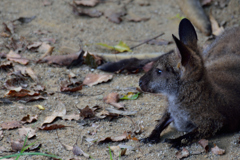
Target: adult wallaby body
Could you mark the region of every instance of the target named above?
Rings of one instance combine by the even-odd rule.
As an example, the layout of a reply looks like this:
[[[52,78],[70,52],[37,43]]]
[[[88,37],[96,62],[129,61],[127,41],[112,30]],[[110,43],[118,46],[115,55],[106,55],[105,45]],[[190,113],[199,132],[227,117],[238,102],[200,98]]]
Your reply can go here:
[[[171,143],[173,147],[178,147],[189,144],[202,138],[208,138],[220,132],[232,132],[240,130],[240,39],[240,27],[227,30],[220,36],[207,48],[202,52],[197,45],[197,36],[194,28],[189,20],[184,19],[180,22],[179,29],[179,34],[180,40],[173,35],[173,38],[176,44],[176,52],[163,55],[156,61],[150,71],[140,78],[139,85],[143,91],[157,93],[162,93],[167,96],[169,105],[160,121],[152,132],[149,137],[142,139],[145,143],[149,142],[156,143],[160,141],[160,133],[172,122],[177,130],[187,132],[186,134],[175,139],[165,139],[165,142]]]

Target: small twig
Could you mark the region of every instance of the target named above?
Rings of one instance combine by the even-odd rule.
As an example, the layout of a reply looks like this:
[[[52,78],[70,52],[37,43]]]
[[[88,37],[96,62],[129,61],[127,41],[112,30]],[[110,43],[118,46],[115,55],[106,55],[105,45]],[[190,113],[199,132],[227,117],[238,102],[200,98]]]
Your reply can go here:
[[[146,40],[143,42],[130,48],[132,50],[135,48],[140,46],[153,40],[165,34],[163,33],[160,34],[150,39]]]

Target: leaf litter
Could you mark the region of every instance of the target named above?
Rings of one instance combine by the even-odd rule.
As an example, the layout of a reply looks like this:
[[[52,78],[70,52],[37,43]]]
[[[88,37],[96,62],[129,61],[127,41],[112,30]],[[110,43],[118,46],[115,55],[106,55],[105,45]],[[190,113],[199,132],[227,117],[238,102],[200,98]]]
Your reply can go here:
[[[113,92],[109,94],[105,97],[104,96],[104,100],[103,98],[104,102],[112,105],[118,109],[124,109],[124,104],[120,103],[118,103],[119,99],[119,94],[114,92]]]
[[[112,79],[113,77],[113,75],[109,74],[97,74],[89,73],[91,74],[87,74],[83,82],[84,85],[87,85],[91,87],[91,86],[96,85],[100,83],[106,82]]]
[[[26,135],[28,139],[33,138],[35,135],[36,137],[35,130],[31,128],[32,127],[27,128],[23,126],[21,126],[23,127],[18,129],[20,137],[26,137]]]

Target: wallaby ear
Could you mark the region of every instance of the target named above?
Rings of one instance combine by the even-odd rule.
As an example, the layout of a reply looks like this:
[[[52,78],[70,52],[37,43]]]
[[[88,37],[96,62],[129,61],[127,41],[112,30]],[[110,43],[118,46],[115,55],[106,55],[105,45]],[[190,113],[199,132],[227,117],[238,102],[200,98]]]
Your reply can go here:
[[[193,25],[192,24],[188,19],[184,18],[185,19],[182,19],[179,25],[179,35],[180,41],[181,41],[186,45],[192,48],[193,49],[195,49],[197,46],[197,35]]]
[[[184,67],[185,66],[189,63],[191,55],[191,52],[187,46],[177,38],[173,35],[172,35],[178,50],[179,50],[179,52],[181,59],[181,63]]]

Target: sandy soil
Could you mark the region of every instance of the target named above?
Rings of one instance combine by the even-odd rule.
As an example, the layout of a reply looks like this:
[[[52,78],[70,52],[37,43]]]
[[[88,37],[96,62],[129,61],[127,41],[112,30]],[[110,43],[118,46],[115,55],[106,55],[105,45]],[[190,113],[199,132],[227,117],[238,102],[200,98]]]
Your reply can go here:
[[[149,6],[140,6],[136,0],[126,6],[129,14],[132,13],[151,18],[149,21],[136,23],[126,21],[128,15],[123,18],[122,24],[115,24],[109,21],[103,16],[99,18],[92,18],[75,16],[72,12],[72,8],[68,4],[71,0],[52,1],[52,4],[44,7],[42,1],[24,0],[1,0],[0,5],[0,23],[6,22],[21,17],[38,16],[32,22],[17,26],[13,37],[18,38],[22,36],[28,40],[33,42],[37,41],[41,38],[56,38],[53,55],[59,54],[59,50],[63,45],[78,50],[80,43],[84,49],[93,52],[111,52],[100,47],[92,44],[101,42],[113,45],[117,43],[121,40],[125,41],[130,47],[139,43],[127,40],[144,40],[153,37],[158,34],[165,33],[161,38],[167,40],[171,40],[171,34],[177,35],[177,31],[179,19],[171,19],[178,14],[182,15],[182,13],[174,0],[151,0]],[[60,82],[68,78],[68,73],[73,72],[79,78],[83,80],[88,73],[104,73],[101,71],[92,69],[86,66],[77,67],[72,69],[66,69],[66,67],[50,66],[47,64],[38,64],[31,62],[28,66],[34,70],[47,91],[52,92],[57,92],[53,95],[49,95],[47,100],[24,103],[15,102],[10,105],[4,105],[0,104],[0,123],[13,120],[20,120],[28,114],[33,115],[37,114],[39,117],[37,122],[32,124],[25,124],[24,126],[36,129],[40,126],[46,116],[50,116],[53,111],[57,109],[59,101],[63,102],[66,106],[67,114],[73,113],[78,114],[79,112],[76,108],[84,108],[87,104],[91,107],[98,104],[102,107],[111,107],[101,99],[113,91],[120,93],[126,93],[125,88],[134,87],[138,87],[138,80],[144,73],[134,74],[114,74],[112,81],[91,87],[84,86],[78,93],[66,94],[59,93]],[[120,158],[128,160],[135,159],[149,160],[158,159],[176,159],[176,155],[177,150],[172,148],[166,143],[152,144],[142,144],[136,141],[130,140],[123,142],[112,142],[100,144],[90,143],[80,138],[83,136],[94,139],[100,139],[109,136],[115,136],[122,135],[124,131],[132,131],[134,127],[131,121],[126,117],[119,117],[112,120],[95,120],[66,121],[58,118],[54,123],[70,126],[75,126],[57,130],[62,143],[72,145],[76,142],[77,137],[81,134],[78,144],[81,149],[92,156],[92,158],[101,160],[110,159],[107,146],[115,146],[119,144],[124,144],[136,148],[132,151],[127,150],[126,155]],[[156,122],[161,116],[166,104],[163,96],[144,93],[136,100],[123,101],[127,109],[131,111],[137,111],[137,114],[130,117],[136,124],[140,123],[144,126],[144,130],[142,134],[136,135],[137,139],[148,135],[154,127]],[[215,155],[210,152],[194,155],[190,155],[187,159],[240,159],[240,147],[239,140],[240,132],[218,136],[208,140],[212,147],[214,144],[226,150],[226,154],[221,156]],[[37,130],[35,138],[28,140],[29,144],[35,141],[42,144],[41,152],[48,152],[56,155],[64,159],[68,159],[74,157],[73,152],[65,150],[59,142],[55,130],[51,131],[43,131]],[[240,25],[240,4],[239,0],[230,0],[227,7],[221,8],[215,5],[210,5],[213,11],[213,15],[219,23],[224,23],[226,27],[236,26]],[[143,45],[135,49],[131,54],[140,53],[166,52],[174,48],[174,44],[163,46]],[[10,141],[20,139],[20,137],[17,129],[3,131],[4,138],[0,141],[0,145],[11,150]],[[96,9],[103,11],[108,8],[119,7],[117,2],[111,1],[111,2],[99,4]],[[169,128],[163,134],[163,139],[166,137],[175,137],[183,134]],[[38,53],[26,50],[22,55],[31,59],[37,59],[42,55]],[[191,153],[203,150],[199,144],[195,143],[186,147]],[[4,45],[8,39],[0,36],[0,52],[9,52]],[[9,77],[8,72],[2,71],[0,77],[2,86]],[[47,157],[35,156],[23,157],[18,159],[52,159]],[[207,38],[198,31],[199,41],[202,46]],[[36,30],[49,31],[49,33],[42,35],[34,34]],[[41,105],[45,107],[45,110],[40,110],[34,105]],[[7,90],[2,88],[0,92],[2,98]],[[2,151],[1,156],[11,154]],[[96,134],[90,135],[96,128]],[[8,60],[1,58],[1,63]],[[79,156],[80,159],[88,159],[82,156]],[[114,159],[118,159],[118,155],[114,155]]]

